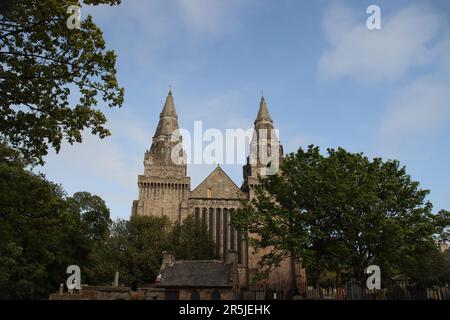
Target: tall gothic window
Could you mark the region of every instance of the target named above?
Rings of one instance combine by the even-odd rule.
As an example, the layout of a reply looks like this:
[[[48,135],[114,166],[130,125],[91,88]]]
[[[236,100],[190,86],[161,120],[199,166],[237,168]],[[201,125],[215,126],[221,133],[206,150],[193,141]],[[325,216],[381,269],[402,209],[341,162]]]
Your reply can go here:
[[[230,240],[229,238],[230,242],[230,250],[231,250],[235,251],[236,247],[235,246],[235,229],[233,225],[233,224],[230,223]]]
[[[202,214],[201,219],[202,219],[201,224],[202,224],[202,228],[207,229],[208,225],[207,227],[207,208],[203,208],[202,210]]]
[[[213,224],[214,210],[213,208],[209,208],[209,233],[211,240],[213,240],[214,242],[213,235]]]
[[[228,230],[229,226],[228,217],[228,209],[224,208],[226,209],[223,209],[223,243],[222,241],[223,247],[223,256],[225,257],[227,251],[228,241]]]
[[[220,254],[220,247],[221,229],[221,210],[220,208],[216,208],[216,248],[217,252],[216,253],[218,257]]]

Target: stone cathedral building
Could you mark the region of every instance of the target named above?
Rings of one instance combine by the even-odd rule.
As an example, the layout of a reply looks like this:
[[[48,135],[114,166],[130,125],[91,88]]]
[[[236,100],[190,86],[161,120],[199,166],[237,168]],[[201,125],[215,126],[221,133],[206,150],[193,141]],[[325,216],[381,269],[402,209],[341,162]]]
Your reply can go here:
[[[237,253],[239,281],[239,287],[243,290],[256,290],[262,286],[268,286],[283,288],[287,291],[298,288],[304,284],[304,272],[294,261],[289,258],[282,262],[279,268],[273,270],[267,279],[258,281],[254,279],[260,269],[258,265],[262,252],[255,252],[251,246],[245,241],[243,231],[233,226],[230,222],[230,218],[241,205],[241,199],[253,199],[255,195],[254,187],[258,182],[258,176],[265,167],[259,160],[253,161],[248,157],[247,163],[243,168],[244,183],[241,187],[237,186],[221,167],[217,166],[195,189],[191,190],[191,180],[187,173],[187,164],[174,164],[171,157],[172,149],[180,142],[170,138],[173,132],[179,128],[177,114],[172,93],[169,91],[149,150],[145,152],[144,161],[144,174],[138,176],[139,198],[132,203],[132,215],[149,215],[158,216],[167,215],[173,222],[181,221],[190,214],[195,215],[196,219],[207,225],[211,237],[216,244],[217,252],[225,261],[227,252],[232,251]],[[281,160],[283,150],[276,136],[270,135],[270,129],[275,129],[265,100],[262,96],[256,119],[254,123],[254,133],[249,149],[259,150],[261,141],[265,143],[279,146]],[[269,133],[266,140],[258,138],[259,129],[267,129]]]

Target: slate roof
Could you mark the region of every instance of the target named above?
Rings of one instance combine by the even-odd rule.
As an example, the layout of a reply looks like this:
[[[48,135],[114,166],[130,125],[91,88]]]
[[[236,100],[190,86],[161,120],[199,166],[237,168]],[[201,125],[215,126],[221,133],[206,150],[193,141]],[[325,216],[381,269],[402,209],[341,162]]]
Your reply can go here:
[[[184,260],[176,261],[173,264],[167,265],[162,273],[158,286],[161,287],[233,287],[233,265],[224,263],[223,261],[213,260],[200,260],[196,261]]]

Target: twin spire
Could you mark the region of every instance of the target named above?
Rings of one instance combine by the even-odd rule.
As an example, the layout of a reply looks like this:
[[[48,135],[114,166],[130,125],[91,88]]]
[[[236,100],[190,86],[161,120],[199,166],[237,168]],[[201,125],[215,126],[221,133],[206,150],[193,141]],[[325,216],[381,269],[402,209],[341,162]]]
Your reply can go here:
[[[168,93],[155,133],[152,140],[151,148],[146,154],[145,163],[154,164],[167,165],[173,163],[171,150],[183,139],[179,136],[179,140],[173,140],[172,134],[179,129],[178,118],[171,89]],[[255,122],[255,130],[252,138],[251,145],[259,146],[259,139],[258,139],[261,129],[266,130],[267,136],[262,137],[266,141],[278,141],[277,137],[274,134],[272,129],[274,129],[272,120],[268,110],[267,104],[264,97],[261,97],[259,109]]]
[[[174,130],[179,129],[178,122],[178,118],[173,98],[172,90],[169,90],[162,112],[160,114],[160,119],[155,133],[154,138],[155,139],[159,137],[170,137],[170,136]],[[255,125],[266,122],[273,122],[269,113],[267,105],[264,96],[262,96],[260,102],[259,110],[255,121]]]

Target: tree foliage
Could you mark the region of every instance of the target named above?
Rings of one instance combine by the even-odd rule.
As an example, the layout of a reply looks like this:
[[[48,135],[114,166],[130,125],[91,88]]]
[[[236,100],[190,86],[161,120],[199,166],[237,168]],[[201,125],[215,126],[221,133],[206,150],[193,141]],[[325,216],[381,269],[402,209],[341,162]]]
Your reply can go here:
[[[75,212],[79,213],[81,217],[81,226],[86,237],[91,240],[98,241],[104,241],[108,236],[111,222],[109,210],[104,201],[99,196],[93,195],[87,192],[78,192],[68,199],[69,204]]]
[[[161,263],[161,256],[163,251],[167,249],[169,242],[170,222],[167,217],[150,217],[134,216],[128,221],[118,221],[113,228],[108,252],[112,255],[109,261],[113,260],[117,266],[117,269],[120,273],[121,283],[129,285],[136,283],[152,283],[157,276]]]
[[[193,216],[189,216],[180,224],[172,224],[166,216],[161,217],[145,216],[133,216],[129,221],[121,220],[114,222],[111,231],[111,236],[108,241],[106,250],[103,252],[107,254],[102,260],[110,265],[106,268],[109,274],[113,275],[115,271],[119,271],[121,283],[129,285],[135,283],[142,284],[154,282],[161,265],[162,251],[170,251],[174,253],[177,259],[194,260],[215,258],[214,242],[210,238],[205,228],[198,224]]]
[[[216,256],[215,243],[211,238],[206,225],[196,220],[194,215],[190,215],[184,219],[182,224],[177,224],[173,226],[170,243],[171,249],[177,258],[177,259],[192,260],[201,260],[217,258]]]
[[[66,268],[72,264],[80,266],[83,284],[98,285],[111,285],[115,272],[119,270],[121,284],[153,283],[160,269],[162,252],[167,250],[175,252],[179,259],[214,259],[214,245],[204,227],[196,223],[194,217],[188,217],[182,224],[172,224],[167,217],[151,217],[133,216],[129,221],[123,220],[111,221],[108,207],[101,198],[86,192],[78,192],[69,197],[61,187],[49,181],[42,175],[32,173],[26,169],[27,164],[17,151],[4,144],[0,145],[0,299],[28,299],[47,298],[49,293],[54,293],[67,278]]]
[[[73,143],[82,141],[82,131],[87,128],[95,135],[103,138],[109,135],[104,114],[96,106],[100,98],[111,107],[122,106],[124,91],[118,84],[115,67],[116,57],[114,52],[106,49],[106,45],[101,31],[90,16],[81,21],[81,29],[68,29],[66,22],[69,17],[66,9],[71,5],[92,5],[105,4],[114,5],[119,4],[121,0],[12,0],[1,2],[0,19],[0,126],[1,138],[18,150],[28,159],[43,163],[43,156],[47,154],[49,147],[59,150],[63,140]]]
[[[61,283],[65,283],[67,266],[73,264],[90,266],[90,256],[93,244],[92,235],[86,225],[92,225],[93,220],[102,220],[105,214],[109,216],[109,212],[105,206],[90,210],[89,219],[73,204],[73,199],[69,198],[61,187],[46,180],[44,176],[27,171],[17,152],[0,143],[0,298],[6,299],[13,298],[47,298],[49,293],[55,291]],[[88,203],[90,195],[85,193],[84,206],[89,207]],[[99,214],[99,219],[95,218],[95,214]]]
[[[83,267],[83,279],[85,283],[112,282],[113,273],[106,273],[105,264],[101,257],[107,257],[105,249],[109,238],[111,224],[110,213],[108,208],[105,203],[99,196],[93,195],[87,192],[78,192],[65,200],[69,209],[78,219],[77,223],[79,236],[75,238],[79,243],[73,243],[72,252],[83,251],[83,253],[78,260],[73,263]]]
[[[425,269],[429,272],[433,268],[421,266],[424,258],[435,266],[442,266],[443,258],[437,251],[435,236],[444,237],[449,224],[448,212],[442,211],[437,215],[432,215],[432,204],[425,199],[429,191],[420,189],[418,182],[412,180],[398,161],[376,158],[371,161],[361,154],[350,153],[341,148],[328,150],[328,156],[321,155],[318,147],[310,146],[305,152],[302,148],[295,153],[286,156],[282,165],[282,173],[262,179],[257,191],[257,197],[254,201],[246,203],[234,218],[234,224],[243,226],[258,236],[253,239],[257,247],[272,247],[272,251],[262,259],[262,264],[270,267],[276,265],[282,257],[293,256],[306,267],[309,279],[317,286],[323,272],[335,272],[344,278],[353,278],[361,280],[366,277],[363,270],[372,264],[379,265],[385,278],[401,273],[409,276],[418,282],[431,280],[440,281],[447,277],[448,273],[435,271],[425,275]],[[435,270],[444,270],[439,267]]]

